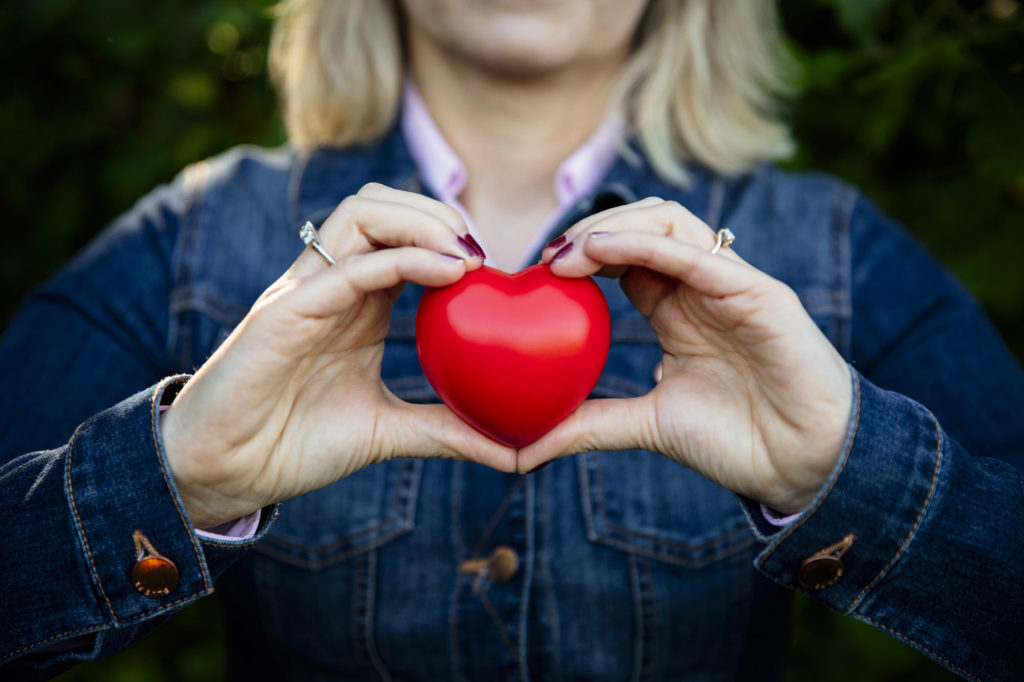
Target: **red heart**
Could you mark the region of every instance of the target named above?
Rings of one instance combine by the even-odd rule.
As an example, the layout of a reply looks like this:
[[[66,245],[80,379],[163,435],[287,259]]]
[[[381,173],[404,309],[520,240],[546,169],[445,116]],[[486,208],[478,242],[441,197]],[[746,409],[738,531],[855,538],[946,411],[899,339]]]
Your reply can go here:
[[[587,396],[603,370],[610,344],[610,317],[607,304],[598,286],[590,278],[572,279],[554,277],[547,265],[536,265],[513,275],[486,266],[468,274],[451,286],[427,290],[420,301],[416,323],[417,353],[428,381],[448,407],[474,428],[502,444],[519,447],[538,439],[569,415]]]

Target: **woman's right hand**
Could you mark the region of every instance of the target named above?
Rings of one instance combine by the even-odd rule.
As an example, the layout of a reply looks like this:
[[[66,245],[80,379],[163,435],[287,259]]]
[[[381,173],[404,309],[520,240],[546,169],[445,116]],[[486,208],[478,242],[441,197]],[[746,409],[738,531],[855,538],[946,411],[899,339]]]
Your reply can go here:
[[[471,460],[505,471],[516,471],[516,451],[493,442],[468,426],[443,405],[412,405],[397,398],[382,384],[380,369],[392,306],[406,280],[430,287],[451,284],[483,263],[479,248],[459,237],[468,231],[456,210],[424,196],[371,184],[341,203],[319,230],[323,246],[338,261],[333,267],[308,247],[281,278],[266,290],[231,335],[185,385],[163,417],[161,431],[171,472],[195,528],[208,528],[271,504],[320,488],[376,462],[398,457],[440,457]]]

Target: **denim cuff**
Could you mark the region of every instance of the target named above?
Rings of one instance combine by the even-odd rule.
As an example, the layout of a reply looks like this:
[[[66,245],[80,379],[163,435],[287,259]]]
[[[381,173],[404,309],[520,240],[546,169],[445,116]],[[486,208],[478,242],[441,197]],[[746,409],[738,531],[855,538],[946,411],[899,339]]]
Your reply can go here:
[[[201,541],[189,520],[169,472],[160,433],[158,409],[166,392],[175,391],[190,377],[181,375],[165,380],[90,419],[77,430],[68,447],[65,488],[76,531],[100,605],[115,627],[130,625],[175,610],[196,599],[212,592],[214,580],[264,534],[274,513],[266,513],[254,538],[234,541]],[[138,530],[159,554],[173,562],[178,574],[178,584],[165,596],[146,596],[134,585],[131,575],[138,557],[133,537]]]
[[[755,559],[755,565],[776,582],[810,596],[841,612],[851,612],[883,578],[907,548],[924,515],[937,482],[942,440],[938,423],[927,409],[904,396],[879,389],[851,368],[854,391],[854,410],[844,451],[815,501],[791,524],[781,529],[769,526],[748,500],[743,503],[759,537],[768,544]],[[817,562],[817,570],[807,565]]]

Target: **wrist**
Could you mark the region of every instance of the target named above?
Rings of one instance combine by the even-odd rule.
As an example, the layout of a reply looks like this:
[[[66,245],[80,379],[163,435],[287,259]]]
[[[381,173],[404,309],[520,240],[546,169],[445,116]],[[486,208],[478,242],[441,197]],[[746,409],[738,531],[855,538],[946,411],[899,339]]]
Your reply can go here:
[[[262,505],[246,505],[243,498],[225,496],[216,492],[217,488],[212,481],[199,479],[187,473],[195,467],[186,466],[186,461],[189,456],[186,452],[188,439],[182,432],[180,416],[184,412],[176,407],[182,384],[160,405],[159,424],[160,438],[171,477],[190,521],[195,529],[207,531],[237,519],[249,516],[261,509]]]
[[[797,514],[812,504],[826,485],[837,463],[848,450],[856,432],[857,414],[857,378],[853,369],[836,352],[839,368],[838,377],[833,383],[835,387],[831,394],[833,398],[827,402],[831,404],[831,409],[823,413],[820,429],[805,440],[809,454],[798,459],[801,467],[796,474],[779,477],[784,482],[775,488],[775,494],[758,499],[759,502],[785,516]]]

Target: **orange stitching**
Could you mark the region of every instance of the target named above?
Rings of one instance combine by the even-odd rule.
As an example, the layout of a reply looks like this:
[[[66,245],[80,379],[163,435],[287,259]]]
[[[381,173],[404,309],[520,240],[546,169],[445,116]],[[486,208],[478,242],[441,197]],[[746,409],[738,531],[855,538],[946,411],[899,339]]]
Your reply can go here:
[[[936,450],[937,456],[929,491],[919,512],[908,534],[900,547],[890,560],[881,570],[877,576],[866,586],[860,592],[845,610],[850,611],[857,607],[863,597],[877,582],[881,580],[894,563],[900,558],[916,533],[926,511],[935,488],[938,474],[942,460],[942,433],[937,420],[929,410],[928,415],[932,418],[937,434],[937,446]]]
[[[68,451],[67,471],[68,489],[73,513],[87,553],[87,557],[101,595],[106,603],[114,623],[118,622],[117,615],[104,589],[97,569],[92,557],[92,552],[77,507],[74,495],[71,468],[74,443],[81,426],[79,426],[75,431],[69,442]]]
[[[52,641],[78,634],[84,634],[108,629],[107,626],[91,626],[83,629],[69,631],[41,640],[13,651],[0,659],[0,664],[21,653]],[[200,593],[196,593],[168,603],[162,604],[157,608],[139,614],[129,619],[119,620],[115,617],[113,622],[121,624],[131,623],[147,617],[155,613],[189,600],[193,600],[211,594],[212,590],[208,589]]]
[[[837,558],[841,558],[852,545],[856,538],[854,534],[848,534],[840,541],[815,553],[815,556],[828,554]]]
[[[194,551],[204,588],[210,590],[207,574],[203,569],[203,560],[200,554],[200,549],[196,541],[192,526],[186,519],[182,509],[173,493],[174,489],[168,479],[166,470],[160,457],[161,451],[158,438],[157,423],[157,398],[169,387],[169,383],[154,390],[151,400],[151,431],[155,450],[158,456],[158,463],[161,474],[168,489],[172,494],[172,500],[181,521],[189,530],[189,539]]]
[[[958,674],[974,682],[982,682],[981,678],[974,676],[958,666],[952,663],[946,658],[936,653],[931,649],[925,646],[896,630],[882,624],[862,614],[856,614],[856,618],[860,619],[869,624],[901,640],[905,643],[911,645],[920,649]]]
[[[155,614],[163,612],[172,607],[187,601],[194,600],[208,595],[213,593],[212,589],[208,588],[202,591],[188,595],[174,601],[161,604],[156,608],[143,612],[131,618],[118,621],[117,622],[121,624],[132,623],[136,621],[141,620]]]
[[[21,653],[56,640],[66,637],[104,630],[104,626],[91,626],[83,629],[67,631],[36,642],[12,651],[2,658],[0,658],[0,663],[4,662],[16,656]]]
[[[146,536],[139,529],[135,529],[133,533],[133,541],[137,559],[140,559],[147,555],[160,557],[161,555],[155,548]]]
[[[768,548],[759,566],[763,565],[785,539],[789,537],[794,531],[805,523],[821,506],[844,471],[847,461],[858,431],[861,406],[861,396],[859,374],[851,371],[854,378],[855,388],[854,396],[857,400],[857,405],[854,417],[854,421],[849,442],[846,449],[842,455],[842,464],[834,479],[829,483],[828,487],[811,509],[799,520],[791,524],[774,543],[774,547]]]

